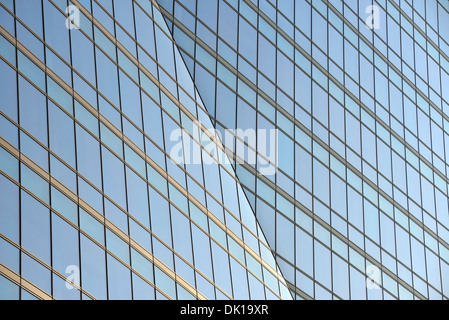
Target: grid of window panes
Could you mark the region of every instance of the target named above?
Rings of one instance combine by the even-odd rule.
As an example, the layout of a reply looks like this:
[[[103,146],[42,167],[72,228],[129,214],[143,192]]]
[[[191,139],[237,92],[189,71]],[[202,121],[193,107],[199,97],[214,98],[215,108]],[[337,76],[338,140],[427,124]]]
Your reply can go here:
[[[217,128],[279,128],[279,169],[276,175],[263,177],[250,164],[236,165],[236,172],[291,290],[298,298],[387,299],[447,299],[449,295],[449,263],[448,164],[447,157],[449,137],[449,58],[447,54],[449,39],[449,1],[387,0],[329,0],[159,0],[164,16],[208,111]],[[365,284],[371,266],[379,267],[381,290],[370,290]],[[366,26],[367,19],[373,12],[369,5],[375,6],[380,18],[379,29],[371,30]],[[257,146],[245,142],[247,148],[257,153]],[[235,145],[228,148],[235,153]]]
[[[218,163],[217,157],[225,152],[205,126],[212,124],[156,3],[146,0],[127,1],[119,0],[0,0],[0,227],[0,299],[292,299],[291,295],[243,190],[229,165]],[[171,133],[181,131],[181,143],[195,146],[200,154],[200,164],[176,163],[169,158],[173,144]],[[75,28],[68,29],[66,9],[71,4],[80,9],[80,19]]]

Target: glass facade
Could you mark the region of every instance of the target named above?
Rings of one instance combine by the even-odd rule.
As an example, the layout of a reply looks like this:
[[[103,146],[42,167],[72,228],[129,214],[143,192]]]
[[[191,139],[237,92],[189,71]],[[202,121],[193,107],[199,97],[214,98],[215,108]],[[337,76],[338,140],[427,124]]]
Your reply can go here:
[[[449,290],[449,83],[449,1],[441,0],[0,0],[0,299],[258,299],[449,299]],[[266,146],[267,132],[275,132],[275,148]]]

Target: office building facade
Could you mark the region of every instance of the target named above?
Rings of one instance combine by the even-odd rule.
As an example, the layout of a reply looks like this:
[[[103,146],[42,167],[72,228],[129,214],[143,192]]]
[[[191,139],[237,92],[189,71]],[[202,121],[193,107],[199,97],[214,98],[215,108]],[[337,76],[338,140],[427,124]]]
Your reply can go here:
[[[0,0],[0,299],[13,299],[447,299],[449,295],[449,252],[448,165],[446,160],[449,138],[449,3],[445,0],[194,0]]]

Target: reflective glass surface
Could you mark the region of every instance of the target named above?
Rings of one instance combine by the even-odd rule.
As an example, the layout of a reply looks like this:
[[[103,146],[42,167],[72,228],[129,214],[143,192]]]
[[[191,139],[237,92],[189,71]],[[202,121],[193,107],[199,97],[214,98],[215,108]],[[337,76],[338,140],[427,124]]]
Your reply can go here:
[[[445,0],[84,0],[0,0],[0,299],[178,299],[182,300],[207,299],[449,299],[449,154],[449,3]]]

